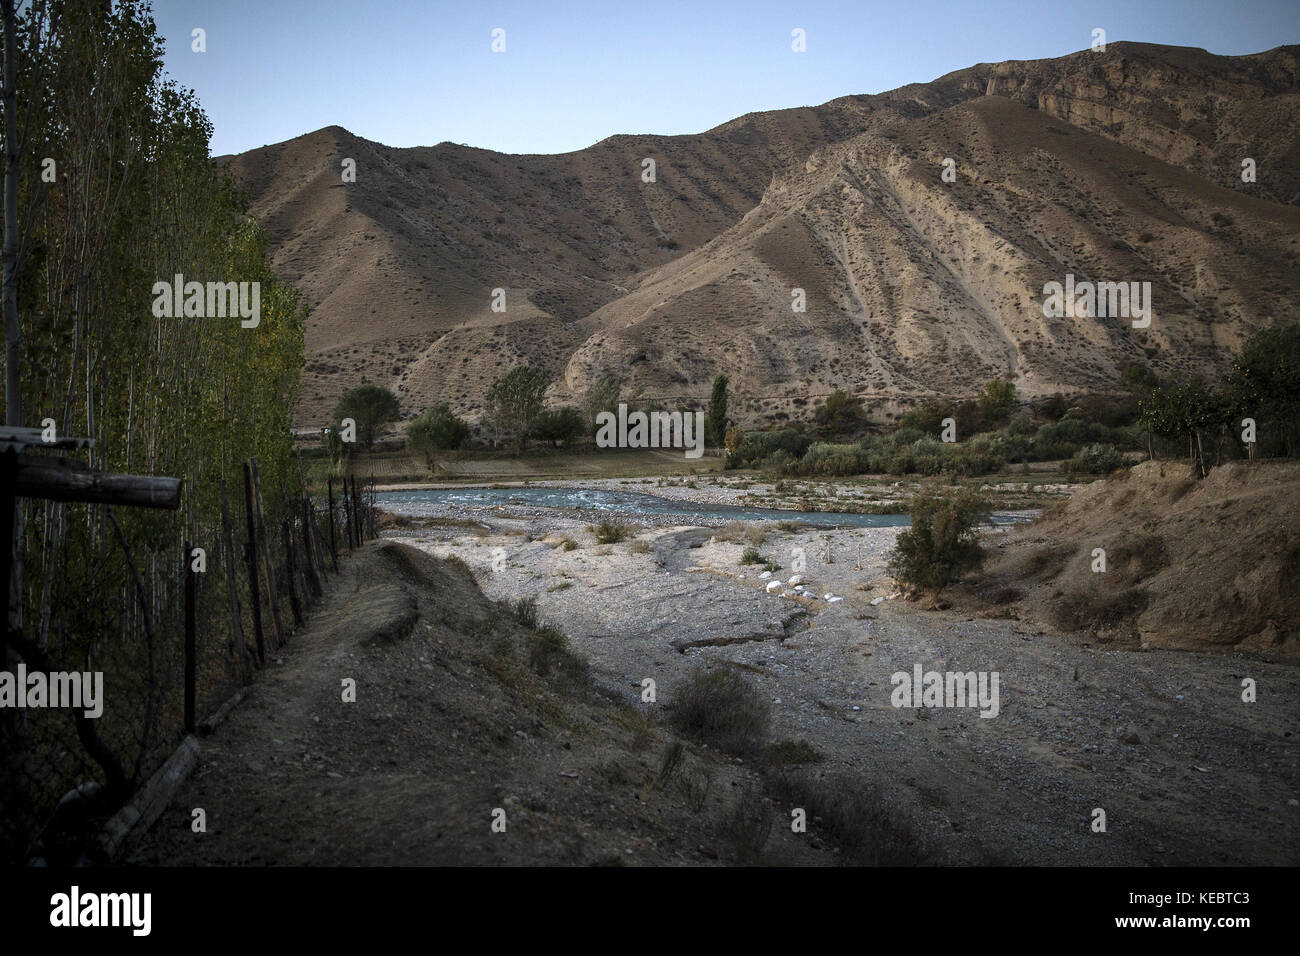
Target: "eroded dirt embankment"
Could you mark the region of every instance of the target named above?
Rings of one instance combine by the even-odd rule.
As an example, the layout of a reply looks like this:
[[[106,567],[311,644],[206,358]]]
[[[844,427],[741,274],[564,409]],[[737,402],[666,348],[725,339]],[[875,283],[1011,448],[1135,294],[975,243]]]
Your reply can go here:
[[[128,862],[170,865],[712,864],[745,861],[733,819],[740,795],[761,786],[753,769],[688,741],[669,767],[664,758],[678,739],[627,704],[603,694],[589,682],[582,664],[543,632],[482,595],[465,565],[440,561],[405,545],[379,540],[344,560],[342,574],[291,644],[270,654],[269,666],[226,722],[202,742],[201,765]],[[798,864],[834,863],[838,853],[821,839],[801,840],[777,826],[761,848],[766,860]],[[192,831],[194,808],[205,810],[207,832]],[[343,680],[355,680],[355,702],[343,702]],[[491,829],[498,817],[506,823],[503,833]]]
[[[1263,461],[1226,463],[1198,481],[1185,463],[1147,462],[1090,485],[995,543],[983,570],[966,588],[970,606],[1001,606],[1005,615],[1039,621],[1054,628],[1091,634],[1098,640],[1137,644],[1144,648],[1249,651],[1273,658],[1300,662],[1300,463]]]

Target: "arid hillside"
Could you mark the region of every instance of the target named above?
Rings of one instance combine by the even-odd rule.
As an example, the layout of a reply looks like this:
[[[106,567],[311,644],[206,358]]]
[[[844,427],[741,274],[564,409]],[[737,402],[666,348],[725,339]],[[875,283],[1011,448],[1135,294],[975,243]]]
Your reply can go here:
[[[716,371],[733,373],[734,415],[745,425],[792,414],[836,387],[853,389],[881,416],[927,394],[967,395],[995,375],[1010,374],[1026,394],[1109,387],[1126,362],[1142,359],[1166,374],[1218,370],[1241,338],[1260,325],[1296,319],[1300,244],[1300,48],[1292,46],[1241,58],[1149,44],[1120,43],[1051,60],[983,64],[880,95],[844,97],[816,107],[748,115],[696,136],[615,136],[573,154],[515,156],[455,145],[395,150],[332,127],[227,160],[274,239],[276,268],[306,292],[312,311],[299,424],[321,424],[342,390],[365,379],[394,387],[412,416],[439,398],[473,414],[490,380],[519,360],[543,365],[557,377],[554,400],[573,400],[594,378],[613,371],[664,402],[703,402]],[[1080,281],[1151,282],[1151,327],[1135,330],[1125,318],[1044,318],[1042,287],[1071,273]],[[1256,182],[1241,182],[1242,159],[1255,160]],[[791,311],[795,288],[804,289],[807,311]],[[356,182],[342,182],[345,159],[356,161]],[[505,289],[505,312],[493,311],[493,289]],[[644,159],[654,159],[654,182],[643,181]],[[950,157],[955,181],[940,175]]]

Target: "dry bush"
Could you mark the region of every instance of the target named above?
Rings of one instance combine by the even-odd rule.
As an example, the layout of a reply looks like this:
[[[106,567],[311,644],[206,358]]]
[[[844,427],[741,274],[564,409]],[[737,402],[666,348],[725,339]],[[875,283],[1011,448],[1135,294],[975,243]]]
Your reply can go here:
[[[815,747],[804,740],[784,740],[769,745],[764,752],[764,761],[771,767],[777,768],[793,765],[816,763],[822,762],[824,758],[823,754]]]
[[[898,866],[935,864],[941,862],[936,851],[925,837],[918,822],[899,807],[890,805],[879,788],[856,781],[834,778],[815,778],[801,771],[786,771],[769,777],[769,787],[782,803],[805,809],[809,823],[809,831],[822,834],[842,850],[846,863],[859,865]]]
[[[672,702],[667,707],[671,723],[683,735],[725,752],[742,755],[757,752],[761,747],[769,725],[770,709],[768,703],[739,675],[729,669],[695,673],[675,688]]]
[[[591,527],[599,544],[612,544],[620,542],[626,539],[629,533],[628,525],[617,519],[605,518],[597,525]]]
[[[1062,595],[1050,604],[1050,616],[1055,625],[1065,630],[1106,629],[1113,628],[1131,620],[1144,610],[1148,602],[1148,595],[1143,589],[1132,588],[1119,592],[1078,593]]]
[[[719,830],[720,837],[728,843],[742,863],[752,863],[758,860],[770,835],[772,827],[771,805],[760,790],[748,784],[741,792],[729,813],[722,819]]]
[[[756,548],[764,543],[766,536],[766,532],[762,527],[740,521],[732,521],[716,531],[714,536],[719,540],[739,544],[746,544]]]

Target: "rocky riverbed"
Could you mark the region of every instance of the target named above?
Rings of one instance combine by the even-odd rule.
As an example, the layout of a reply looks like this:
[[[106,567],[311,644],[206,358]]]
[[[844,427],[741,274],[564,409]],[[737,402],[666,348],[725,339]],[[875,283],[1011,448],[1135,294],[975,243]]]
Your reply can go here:
[[[621,542],[600,544],[587,515],[554,509],[496,506],[441,517],[434,525],[385,532],[432,554],[464,560],[489,596],[505,600],[534,599],[542,621],[560,628],[591,662],[595,679],[639,702],[644,679],[654,679],[660,704],[671,701],[673,686],[697,668],[736,667],[773,703],[773,739],[806,740],[825,755],[825,768],[861,775],[911,803],[937,844],[956,860],[972,842],[1006,862],[1050,864],[1296,864],[1300,830],[1297,786],[1296,667],[1242,656],[1120,650],[1013,619],[987,619],[923,609],[900,598],[885,566],[899,528],[809,529],[770,521],[710,527],[648,522]],[[999,675],[998,716],[984,719],[974,707],[895,707],[893,675],[912,674],[917,664],[927,671]],[[1243,675],[1265,688],[1253,704],[1242,701]],[[761,563],[740,563],[751,547]]]

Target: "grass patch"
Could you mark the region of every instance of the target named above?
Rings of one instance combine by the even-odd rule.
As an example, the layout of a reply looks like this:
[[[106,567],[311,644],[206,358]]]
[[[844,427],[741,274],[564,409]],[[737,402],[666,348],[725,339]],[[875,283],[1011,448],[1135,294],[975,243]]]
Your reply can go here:
[[[517,622],[522,626],[530,630],[535,630],[538,626],[538,613],[535,599],[529,598],[521,598],[514,602],[511,608],[511,612]]]
[[[737,672],[726,670],[696,672],[675,689],[672,702],[667,705],[671,725],[683,735],[725,752],[735,754],[751,754],[760,750],[770,722],[770,706]]]
[[[652,549],[649,543],[640,539],[634,539],[629,544],[628,549],[630,553],[635,553],[639,554],[646,553],[650,553]]]
[[[558,676],[574,684],[585,683],[589,672],[589,666],[586,660],[571,650],[564,634],[554,627],[544,626],[530,632],[525,639],[529,667],[541,677]]]
[[[764,760],[771,767],[777,768],[793,765],[799,765],[823,762],[824,757],[822,753],[806,741],[801,739],[797,741],[789,740],[780,741],[769,745],[764,752]]]
[[[728,843],[742,863],[753,863],[758,860],[769,838],[772,827],[771,804],[759,789],[748,784],[741,792],[732,808],[722,821],[719,830],[720,837]]]
[[[764,560],[758,550],[754,546],[745,548],[739,561],[740,565],[745,565],[762,564]]]
[[[861,782],[825,777],[815,778],[802,771],[784,771],[769,776],[769,787],[780,802],[806,810],[810,832],[823,834],[840,848],[847,864],[884,866],[923,865],[941,862],[936,852],[929,844],[916,821],[898,807],[890,806],[879,789]]]
[[[715,532],[715,537],[719,540],[740,544],[747,544],[756,548],[762,544],[766,538],[766,531],[760,526],[739,521],[732,521]]]

